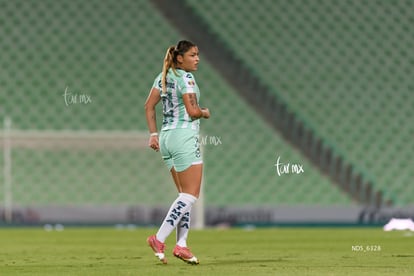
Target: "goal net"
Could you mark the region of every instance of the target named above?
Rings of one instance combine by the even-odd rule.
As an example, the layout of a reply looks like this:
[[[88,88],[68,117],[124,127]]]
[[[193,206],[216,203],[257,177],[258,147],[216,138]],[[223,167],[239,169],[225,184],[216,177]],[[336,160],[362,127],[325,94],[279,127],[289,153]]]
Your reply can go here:
[[[71,223],[115,223],[158,224],[162,219],[171,202],[177,195],[173,182],[159,155],[147,147],[148,135],[146,131],[59,131],[17,130],[12,128],[10,119],[6,118],[0,136],[2,143],[2,179],[3,188],[0,193],[0,207],[3,220],[10,222],[39,223],[48,222]],[[195,213],[199,213],[195,222],[199,228],[203,225],[203,209],[198,203]]]

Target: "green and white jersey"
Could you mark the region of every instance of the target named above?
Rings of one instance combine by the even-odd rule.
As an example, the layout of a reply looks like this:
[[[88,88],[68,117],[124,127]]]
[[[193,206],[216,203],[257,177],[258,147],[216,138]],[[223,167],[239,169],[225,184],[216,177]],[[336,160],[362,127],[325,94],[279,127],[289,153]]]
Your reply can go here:
[[[157,76],[152,87],[159,89],[163,107],[163,117],[162,130],[182,128],[192,129],[198,131],[200,120],[198,119],[192,119],[187,112],[183,100],[183,94],[190,93],[196,93],[197,102],[199,102],[200,92],[195,80],[194,76],[190,73],[180,69],[175,70],[177,74],[170,68],[167,74],[167,86],[166,93],[162,93],[162,72]]]

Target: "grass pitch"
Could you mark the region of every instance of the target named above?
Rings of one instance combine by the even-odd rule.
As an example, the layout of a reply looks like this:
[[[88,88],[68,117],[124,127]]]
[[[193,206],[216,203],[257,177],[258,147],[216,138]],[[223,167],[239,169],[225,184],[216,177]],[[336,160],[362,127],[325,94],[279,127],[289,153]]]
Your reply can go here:
[[[414,235],[410,232],[384,232],[378,228],[291,228],[233,229],[223,230],[213,229],[190,232],[189,243],[192,250],[200,260],[200,265],[191,266],[173,257],[171,253],[174,246],[174,235],[170,236],[167,242],[168,265],[163,265],[157,260],[146,243],[146,237],[154,233],[156,229],[146,228],[129,229],[101,228],[66,228],[62,231],[46,231],[40,228],[0,228],[0,275],[177,275],[296,275],[414,275]]]

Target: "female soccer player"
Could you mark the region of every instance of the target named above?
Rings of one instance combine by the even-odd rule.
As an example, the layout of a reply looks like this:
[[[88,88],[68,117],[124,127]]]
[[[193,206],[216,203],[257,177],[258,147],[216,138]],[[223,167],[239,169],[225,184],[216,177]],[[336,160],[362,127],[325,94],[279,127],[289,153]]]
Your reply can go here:
[[[176,45],[168,48],[166,53],[162,72],[157,76],[145,104],[146,118],[150,134],[149,146],[156,151],[161,151],[161,155],[171,174],[179,193],[178,197],[172,204],[161,226],[156,234],[148,237],[147,242],[161,262],[167,263],[164,253],[165,247],[165,241],[172,232],[176,228],[177,242],[173,252],[174,256],[190,264],[198,264],[199,260],[193,255],[187,246],[186,242],[190,226],[191,210],[199,195],[202,175],[202,160],[199,139],[199,118],[210,118],[210,111],[206,108],[202,108],[198,105],[200,94],[199,89],[191,72],[197,70],[199,59],[198,47],[193,42],[182,40]],[[163,120],[161,132],[157,133],[155,106],[162,100],[163,107]]]

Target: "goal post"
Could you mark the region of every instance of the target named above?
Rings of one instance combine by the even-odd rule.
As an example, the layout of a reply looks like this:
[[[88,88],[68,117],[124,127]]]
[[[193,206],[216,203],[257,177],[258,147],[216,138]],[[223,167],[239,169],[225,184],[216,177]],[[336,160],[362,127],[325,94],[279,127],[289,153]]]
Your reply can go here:
[[[204,193],[204,187],[206,183],[205,176],[205,164],[203,164],[203,171],[201,187],[199,197],[193,208],[192,217],[193,215],[193,223],[192,227],[195,229],[204,229],[205,227],[205,214]],[[200,145],[202,154],[204,155],[205,153],[205,146],[201,141]]]
[[[4,166],[3,170],[4,178],[4,218],[7,223],[10,223],[12,220],[12,211],[13,207],[12,192],[12,170],[11,147],[11,139],[10,135],[12,122],[10,117],[6,116],[4,119],[3,137],[3,148]]]

